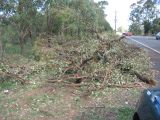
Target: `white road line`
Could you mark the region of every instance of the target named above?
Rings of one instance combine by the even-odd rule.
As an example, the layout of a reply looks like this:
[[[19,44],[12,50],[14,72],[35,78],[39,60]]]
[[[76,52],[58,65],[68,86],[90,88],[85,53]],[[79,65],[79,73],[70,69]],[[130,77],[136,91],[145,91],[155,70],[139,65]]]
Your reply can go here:
[[[127,38],[132,40],[146,47],[147,48],[148,48],[159,54],[160,54],[160,52],[144,44],[132,38],[128,37]]]

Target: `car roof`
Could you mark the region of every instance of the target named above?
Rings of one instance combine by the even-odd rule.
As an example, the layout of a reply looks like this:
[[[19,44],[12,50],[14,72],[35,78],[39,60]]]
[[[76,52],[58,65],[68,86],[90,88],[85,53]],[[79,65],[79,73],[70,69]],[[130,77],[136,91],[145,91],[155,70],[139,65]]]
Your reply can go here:
[[[158,32],[157,35],[160,35],[160,32]]]
[[[153,88],[147,89],[147,91],[151,91],[149,92],[156,94],[154,95],[160,96],[160,87],[157,87]]]

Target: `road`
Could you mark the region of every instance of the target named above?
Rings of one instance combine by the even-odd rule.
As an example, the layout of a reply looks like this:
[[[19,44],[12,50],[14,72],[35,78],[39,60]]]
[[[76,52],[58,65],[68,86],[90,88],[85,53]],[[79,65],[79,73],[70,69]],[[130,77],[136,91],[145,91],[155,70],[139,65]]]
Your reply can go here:
[[[153,69],[157,71],[158,71],[158,72],[155,79],[158,81],[158,85],[160,85],[160,40],[156,40],[155,37],[139,36],[130,36],[132,37],[127,37],[129,43],[135,44],[146,49],[148,51],[151,62],[152,68]]]

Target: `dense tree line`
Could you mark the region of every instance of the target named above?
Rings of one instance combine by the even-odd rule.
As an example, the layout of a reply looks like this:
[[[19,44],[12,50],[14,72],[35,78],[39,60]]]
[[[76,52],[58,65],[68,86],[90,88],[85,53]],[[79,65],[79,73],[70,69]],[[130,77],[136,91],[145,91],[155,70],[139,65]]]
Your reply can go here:
[[[80,38],[83,36],[93,35],[95,31],[96,32],[111,31],[112,29],[109,24],[105,19],[105,14],[103,10],[109,2],[105,1],[101,1],[97,3],[96,3],[92,0],[1,0],[0,5],[0,22],[2,37],[3,44],[5,45],[5,43],[10,42],[19,44],[22,52],[23,52],[23,49],[26,42],[31,41],[33,44],[35,39],[39,34],[43,34],[46,36],[51,36],[58,35],[62,37],[63,39],[66,36],[76,37]]]
[[[154,34],[160,31],[159,25],[160,26],[159,10],[157,9],[157,5],[155,1],[151,0],[140,0],[136,3],[133,3],[130,7],[131,9],[130,18],[129,18],[131,22],[131,24],[129,28],[130,31],[136,34],[143,34],[147,35],[150,34]]]

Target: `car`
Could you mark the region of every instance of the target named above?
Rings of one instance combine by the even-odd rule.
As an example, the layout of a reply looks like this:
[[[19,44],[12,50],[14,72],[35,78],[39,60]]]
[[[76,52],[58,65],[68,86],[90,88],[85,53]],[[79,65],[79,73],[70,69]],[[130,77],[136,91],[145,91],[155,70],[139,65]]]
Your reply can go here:
[[[122,33],[122,36],[127,36],[127,33]]]
[[[121,35],[125,36],[132,36],[133,35],[132,32],[126,32]]]
[[[156,35],[156,40],[159,40],[160,38],[160,33],[159,31]]]
[[[132,36],[134,34],[132,32],[128,32],[128,36]]]
[[[142,95],[139,100],[136,107],[136,111],[133,116],[133,120],[160,120],[160,88],[153,88],[151,89],[147,89],[143,91]]]

